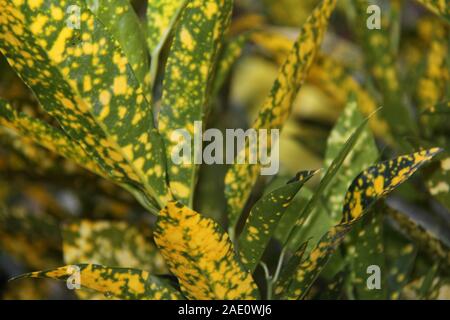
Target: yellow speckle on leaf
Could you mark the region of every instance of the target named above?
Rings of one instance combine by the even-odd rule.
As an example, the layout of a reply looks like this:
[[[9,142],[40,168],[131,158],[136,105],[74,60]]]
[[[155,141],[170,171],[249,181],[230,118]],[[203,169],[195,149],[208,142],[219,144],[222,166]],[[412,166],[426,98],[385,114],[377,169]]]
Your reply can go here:
[[[109,104],[111,99],[111,95],[109,91],[108,90],[104,90],[100,93],[99,98],[100,102],[104,105],[108,105]]]
[[[119,95],[125,94],[127,89],[127,80],[126,76],[119,76],[114,79],[114,81],[113,90],[114,94]]]

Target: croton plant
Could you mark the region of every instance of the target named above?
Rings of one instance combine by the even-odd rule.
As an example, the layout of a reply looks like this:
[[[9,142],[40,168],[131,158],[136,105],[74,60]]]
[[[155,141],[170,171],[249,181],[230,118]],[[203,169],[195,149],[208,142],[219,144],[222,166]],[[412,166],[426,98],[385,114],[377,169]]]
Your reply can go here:
[[[45,298],[118,299],[410,299],[449,298],[450,241],[449,66],[450,4],[445,0],[389,1],[347,0],[248,0],[0,0],[0,292],[6,299]],[[201,164],[195,161],[178,163],[172,157],[180,142],[175,133],[185,129],[192,136],[199,122],[202,128],[283,130],[279,141],[270,140],[266,148],[279,151],[280,169],[274,176],[260,175],[262,163]],[[236,156],[252,153],[248,139]]]

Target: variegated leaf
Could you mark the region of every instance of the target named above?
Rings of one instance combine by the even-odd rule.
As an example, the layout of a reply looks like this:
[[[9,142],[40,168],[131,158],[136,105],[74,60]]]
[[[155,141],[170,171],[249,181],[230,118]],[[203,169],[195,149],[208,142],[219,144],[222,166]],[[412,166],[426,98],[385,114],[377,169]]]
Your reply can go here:
[[[145,270],[152,273],[161,274],[166,272],[164,261],[154,245],[141,233],[139,229],[124,222],[98,221],[81,220],[81,221],[68,224],[63,227],[63,245],[64,259],[66,264],[72,264],[81,263],[105,265],[117,267],[125,267]]]
[[[390,37],[394,22],[392,19],[388,19],[388,14],[382,15],[382,27],[379,29],[371,29],[367,28],[367,9],[371,3],[367,0],[358,0],[353,2],[356,9],[357,24],[355,27],[365,53],[365,63],[377,87],[382,95],[382,107],[381,114],[384,119],[389,125],[390,130],[393,135],[404,136],[407,134],[415,133],[416,127],[409,109],[405,105],[402,97],[403,93],[393,51],[391,47]],[[389,3],[392,4],[392,10],[396,10],[394,1]],[[394,141],[402,145],[403,141],[397,139]],[[403,115],[400,122],[398,118],[399,114]]]
[[[316,62],[312,68],[308,80],[322,89],[336,101],[343,105],[347,102],[352,94],[355,95],[358,105],[359,110],[366,116],[368,116],[377,110],[377,102],[358,82],[352,75],[350,71],[337,61],[325,55],[319,55]],[[377,136],[392,144],[392,137],[387,123],[377,112],[369,121],[370,127]]]
[[[169,202],[160,214],[156,225],[155,240],[170,270],[179,280],[182,292],[190,299],[259,299],[259,293],[250,273],[241,266],[228,235],[222,231],[218,224],[211,219],[202,217],[200,214],[177,202]]]
[[[175,34],[170,50],[164,76],[161,109],[159,116],[159,129],[165,141],[168,166],[169,185],[176,199],[192,207],[193,195],[199,161],[195,150],[187,155],[183,154],[183,163],[174,163],[173,158],[179,155],[180,150],[177,150],[180,143],[179,129],[186,129],[192,141],[184,141],[189,147],[194,146],[194,139],[203,138],[194,132],[196,122],[200,123],[201,128],[205,108],[208,103],[208,98],[212,84],[214,70],[225,32],[227,31],[231,16],[233,0],[195,0],[189,2],[180,14],[180,20],[176,27]]]
[[[176,19],[180,11],[184,6],[187,1],[185,0],[148,0],[146,18],[147,16],[147,43],[148,47],[151,52],[153,57],[155,56],[155,52],[162,46]]]
[[[326,205],[335,223],[339,222],[341,216],[340,212],[343,204],[345,195],[353,180],[356,175],[366,168],[375,163],[378,158],[378,151],[373,137],[369,129],[365,127],[360,136],[340,167],[336,174],[337,178],[332,180],[328,186],[324,191],[323,197],[327,203]],[[351,136],[352,132],[358,128],[359,124],[363,122],[364,118],[358,109],[358,105],[354,100],[356,96],[349,102],[336,123],[328,138],[324,162],[325,169],[332,166],[333,160],[339,156],[340,151]]]
[[[165,280],[156,276],[151,275],[146,271],[136,269],[124,268],[115,268],[91,264],[75,264],[44,271],[38,271],[26,274],[13,278],[13,280],[24,278],[49,278],[59,280],[68,281],[72,284],[78,280],[81,287],[93,290],[102,293],[108,297],[129,300],[179,300],[185,298]]]
[[[400,212],[389,208],[387,212],[390,218],[394,220],[401,232],[414,241],[418,245],[420,249],[427,253],[429,257],[433,259],[437,257],[442,262],[443,266],[450,267],[450,247],[447,245],[435,235],[413,220]]]
[[[239,237],[238,244],[242,262],[247,269],[253,272],[257,266],[280,220],[292,201],[294,197],[302,187],[316,172],[312,171],[304,171],[298,173],[295,177],[284,186],[277,189],[263,196],[253,207],[246,222],[243,230]]]
[[[228,76],[233,65],[240,56],[242,52],[244,46],[249,36],[245,34],[240,35],[228,40],[225,44],[220,57],[217,67],[213,88],[213,96],[216,96],[219,91],[222,87]]]
[[[146,92],[144,93],[150,102],[150,71],[149,54],[145,42],[145,36],[141,29],[141,24],[129,0],[85,0],[89,8],[109,30],[113,36],[119,43],[133,70],[136,77]]]
[[[312,13],[301,30],[300,34],[284,64],[282,65],[278,76],[273,85],[271,92],[261,107],[253,128],[258,129],[281,129],[284,123],[289,116],[292,104],[297,93],[306,76],[320,46],[328,24],[328,20],[336,4],[336,0],[324,0],[320,4]],[[259,172],[259,165],[239,164],[235,164],[228,170],[225,180],[226,186],[225,193],[227,198],[230,227],[233,229],[238,220],[242,210],[250,194]],[[240,151],[244,155],[248,153],[247,147]]]
[[[42,121],[33,118],[23,113],[20,113],[13,109],[12,106],[5,101],[0,99],[0,124],[6,127],[13,129],[25,137],[30,138],[35,142],[48,149],[66,158],[71,160],[89,170],[101,176],[105,176],[106,175],[98,165],[86,153],[80,146],[62,131],[55,128]]]
[[[101,22],[97,20],[81,1],[59,1],[47,0],[39,2],[13,2],[2,0],[1,5],[3,9],[0,13],[0,49],[13,67],[33,90],[43,107],[58,120],[62,127],[71,137],[79,142],[82,147],[115,181],[139,188],[144,192],[145,196],[161,206],[170,196],[165,182],[164,157],[161,139],[153,125],[153,117],[151,109],[144,96],[143,90],[116,41],[111,37]],[[81,11],[79,30],[65,21],[64,12],[69,4],[78,5]]]
[[[386,196],[402,183],[409,179],[419,168],[430,161],[442,149],[434,148],[409,155],[401,156],[395,159],[383,162],[373,166],[363,171],[354,180],[347,192],[343,209],[343,217],[341,222],[332,228],[325,234],[317,245],[312,251],[306,260],[299,265],[293,278],[290,283],[288,288],[275,288],[281,292],[285,291],[284,297],[290,299],[298,299],[304,298],[310,288],[330,258],[354,224],[362,218],[377,200]]]

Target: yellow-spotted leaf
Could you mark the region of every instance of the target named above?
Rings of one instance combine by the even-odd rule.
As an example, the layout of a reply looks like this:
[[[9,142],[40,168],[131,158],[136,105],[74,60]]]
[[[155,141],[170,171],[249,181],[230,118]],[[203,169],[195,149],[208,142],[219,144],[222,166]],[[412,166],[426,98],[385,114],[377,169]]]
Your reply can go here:
[[[159,129],[163,136],[165,142],[168,168],[169,184],[172,192],[176,199],[187,205],[192,205],[194,186],[196,182],[196,174],[199,162],[196,151],[192,152],[195,139],[199,138],[204,112],[208,102],[208,98],[212,84],[214,70],[222,44],[224,35],[227,30],[230,21],[233,4],[233,0],[195,0],[188,2],[186,6],[182,11],[174,34],[164,74],[162,99],[159,117]],[[184,130],[191,139],[187,139],[185,135],[180,135],[180,130]],[[188,147],[180,150],[180,144]]]
[[[165,259],[170,270],[179,280],[182,292],[190,299],[233,299],[258,299],[259,295],[257,287],[250,273],[241,266],[230,239],[212,219],[206,218],[178,202],[169,202],[159,215],[155,233],[155,241]]]
[[[92,160],[90,158],[82,148],[62,131],[56,128],[52,127],[46,123],[28,116],[24,113],[20,113],[13,109],[11,105],[0,99],[0,124],[4,126],[15,130],[23,136],[31,139],[35,142],[48,149],[66,158],[71,160],[89,170],[99,175],[103,176],[105,175],[101,168]]]
[[[374,99],[358,82],[351,74],[349,70],[342,65],[337,61],[325,55],[320,55],[312,68],[308,80],[322,89],[336,101],[343,105],[347,102],[351,94],[354,94],[358,103],[359,110],[366,116],[371,114],[378,109],[377,103]],[[377,136],[392,144],[392,139],[388,125],[385,120],[381,118],[379,113],[375,113],[369,121],[372,130]]]
[[[353,225],[363,217],[374,204],[379,199],[386,196],[402,183],[409,179],[417,170],[432,159],[441,149],[435,148],[429,150],[421,151],[413,154],[402,156],[392,160],[386,161],[370,167],[358,175],[348,189],[343,208],[343,217],[341,222],[329,230],[322,238],[306,259],[298,265],[295,273],[288,286],[282,287],[277,287],[276,291],[283,292],[282,297],[289,299],[303,299],[318,276],[325,266],[330,257],[341,243],[348,232],[352,229]]]
[[[239,249],[241,260],[245,267],[252,272],[255,270],[274,232],[278,225],[278,223],[289,206],[294,197],[302,187],[316,172],[314,171],[304,171],[299,173],[285,185],[269,193],[261,198],[253,207],[246,222],[243,230],[238,239]]]
[[[217,67],[213,88],[213,97],[215,97],[219,91],[229,75],[231,69],[233,65],[240,56],[242,52],[244,46],[248,38],[248,34],[242,34],[240,35],[228,40],[225,44],[220,57]]]
[[[107,297],[128,300],[177,300],[184,299],[181,293],[172,287],[166,280],[156,276],[151,275],[146,271],[136,269],[108,267],[94,264],[75,264],[44,271],[38,271],[26,274],[13,278],[12,280],[24,278],[48,278],[66,281],[74,287],[78,284],[83,288],[90,289],[102,293]]]
[[[367,0],[357,0],[353,2],[356,10],[357,24],[354,28],[358,36],[364,51],[365,63],[382,97],[382,106],[381,115],[388,124],[392,135],[402,136],[414,134],[417,129],[409,109],[404,103],[402,86],[398,70],[395,61],[395,55],[391,47],[390,36],[393,31],[394,25],[397,21],[392,18],[392,11],[398,10],[394,1],[390,2],[392,6],[390,20],[388,12],[382,16],[381,29],[371,29],[367,28],[367,9],[371,3]],[[402,147],[403,141],[396,139],[395,141]],[[401,122],[398,117],[400,113],[402,115]],[[380,0],[377,4],[381,4]]]
[[[161,208],[170,196],[166,185],[164,152],[161,138],[153,125],[153,116],[151,108],[146,100],[141,86],[117,41],[111,36],[106,28],[92,13],[82,1],[63,1],[45,0],[38,2],[14,2],[1,0],[0,25],[0,49],[11,65],[34,92],[44,109],[59,121],[62,127],[102,168],[115,181],[142,191],[145,197]],[[77,5],[81,15],[71,14],[71,24],[63,18],[68,5]]]
[[[147,16],[147,45],[153,56],[155,51],[164,44],[164,42],[173,25],[176,20],[176,18],[186,2],[186,0],[148,0],[146,18]]]
[[[393,219],[400,230],[404,234],[418,245],[420,249],[427,253],[429,257],[434,259],[437,257],[447,268],[450,267],[450,248],[437,236],[404,214],[395,210],[389,208],[387,210],[389,217]]]
[[[285,62],[281,67],[279,74],[273,85],[270,93],[263,104],[252,128],[259,129],[281,129],[284,123],[289,116],[292,104],[302,83],[306,77],[310,67],[319,49],[328,24],[328,20],[336,4],[336,0],[323,0],[312,13],[301,30],[299,36]],[[260,167],[260,165],[239,164],[235,164],[228,171],[225,178],[225,182],[226,186],[225,191],[228,207],[228,215],[230,224],[230,228],[234,228],[240,216],[242,210],[251,192],[253,186],[257,179]],[[239,152],[245,154],[249,153],[245,148]]]
[[[150,72],[150,67],[149,54],[146,46],[144,33],[142,31],[140,21],[129,0],[85,0],[89,8],[109,30],[113,36],[119,43],[141,85],[147,90],[149,90]],[[150,92],[145,92],[146,96],[150,95]]]
[[[81,220],[81,221],[68,224],[63,227],[63,246],[64,260],[66,264],[84,263],[133,268],[144,270],[157,274],[161,274],[166,272],[164,261],[154,245],[146,238],[142,232],[134,226],[124,222],[98,221]]]
[[[449,24],[450,22],[450,4],[445,0],[415,0],[431,11],[435,14],[441,17],[447,21]]]

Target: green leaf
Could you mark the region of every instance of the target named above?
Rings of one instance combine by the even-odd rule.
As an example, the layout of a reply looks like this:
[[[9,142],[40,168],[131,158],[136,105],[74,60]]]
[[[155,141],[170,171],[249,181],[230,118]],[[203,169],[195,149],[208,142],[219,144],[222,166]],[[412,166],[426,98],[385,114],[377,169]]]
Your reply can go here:
[[[199,132],[193,132],[197,121],[201,126],[212,83],[215,66],[224,36],[230,22],[233,3],[233,0],[207,0],[205,1],[190,1],[182,11],[175,31],[165,70],[161,107],[159,118],[159,129],[165,141],[168,164],[169,185],[176,199],[192,207],[193,197],[193,190],[197,179],[196,175],[198,170],[197,154],[189,151],[188,155],[182,154],[189,157],[183,164],[173,162],[173,156],[178,156],[180,140],[179,130],[184,129],[190,135],[191,140],[198,139]],[[194,146],[193,141],[183,141],[190,146]]]
[[[185,298],[165,280],[156,276],[151,275],[146,271],[127,268],[115,268],[91,264],[76,264],[43,271],[38,271],[26,274],[13,278],[12,280],[24,278],[48,278],[65,281],[69,280],[71,284],[78,279],[76,273],[79,267],[79,282],[82,287],[102,293],[108,297],[114,297],[119,299],[134,300],[180,300]]]
[[[105,176],[102,170],[86,153],[80,146],[62,131],[49,125],[42,121],[33,118],[23,113],[20,113],[13,109],[10,104],[5,101],[0,99],[0,124],[4,126],[12,129],[18,132],[21,136],[29,138],[44,147],[64,157],[73,161],[83,167],[101,176]]]
[[[324,0],[320,4],[312,13],[301,30],[300,34],[284,64],[282,65],[278,76],[273,85],[270,93],[260,109],[256,120],[252,127],[256,129],[280,129],[289,116],[293,102],[310,68],[319,49],[328,24],[328,20],[336,4],[336,0]],[[225,192],[227,198],[228,212],[228,216],[230,224],[230,229],[235,227],[246,202],[257,179],[259,171],[259,165],[239,164],[235,164],[229,169],[225,178],[226,187]],[[241,151],[245,155],[248,151],[248,143],[247,147]]]
[[[150,67],[149,54],[145,42],[145,37],[142,31],[140,21],[129,0],[85,0],[89,8],[108,29],[113,36],[119,43],[133,70],[136,77],[146,92],[147,99],[150,101],[149,97],[151,92],[147,92],[149,89],[150,73]]]
[[[295,274],[288,287],[275,288],[279,292],[284,292],[283,297],[290,299],[300,299],[305,297],[314,282],[332,255],[356,222],[360,220],[375,203],[381,198],[386,196],[402,183],[409,179],[419,168],[430,161],[442,149],[436,148],[418,152],[413,154],[401,156],[395,159],[383,162],[370,167],[359,174],[354,180],[347,192],[343,209],[343,217],[340,223],[330,229],[322,238],[305,261],[299,264]]]
[[[450,23],[450,7],[447,1],[437,0],[415,0],[435,14],[442,18],[449,23]]]
[[[255,270],[280,220],[296,194],[302,187],[316,172],[312,171],[304,171],[298,173],[295,177],[284,186],[273,191],[263,196],[253,207],[246,222],[238,241],[241,260],[245,267],[251,272]]]
[[[252,278],[251,274],[242,267],[234,251],[232,243],[227,234],[222,231],[218,224],[211,219],[204,217],[180,203],[170,201],[165,208],[161,211],[156,224],[155,241],[165,259],[170,270],[179,280],[182,292],[190,299],[220,299],[224,300],[245,299],[259,299],[258,289]]]
[[[153,124],[152,111],[126,57],[122,53],[118,44],[110,35],[101,22],[97,20],[81,1],[62,1],[44,0],[37,5],[33,2],[20,3],[2,0],[1,5],[3,9],[0,13],[0,29],[1,51],[7,58],[9,63],[32,89],[46,111],[58,120],[65,132],[81,146],[103,169],[116,182],[140,189],[148,199],[161,206],[170,196],[166,185],[164,151],[161,139]],[[64,12],[69,4],[81,7],[80,30],[69,27],[64,18]],[[79,44],[78,36],[83,38]],[[77,34],[82,30],[82,35]]]

